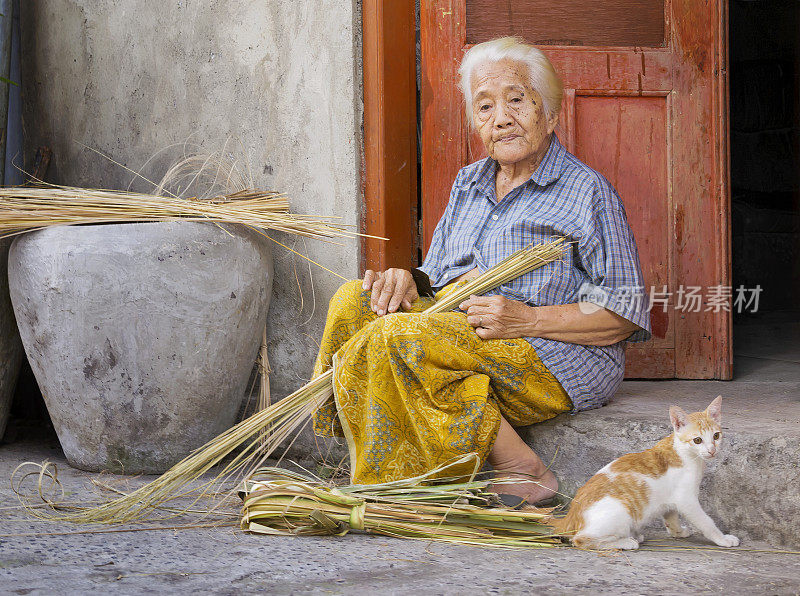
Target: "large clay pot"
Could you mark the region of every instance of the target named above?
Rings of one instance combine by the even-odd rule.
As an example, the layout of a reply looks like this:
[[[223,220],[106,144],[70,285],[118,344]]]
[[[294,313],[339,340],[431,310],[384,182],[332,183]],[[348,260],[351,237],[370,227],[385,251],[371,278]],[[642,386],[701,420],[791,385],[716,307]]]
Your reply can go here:
[[[4,433],[22,359],[22,345],[20,340],[8,290],[7,263],[10,240],[0,240],[0,439]]]
[[[69,464],[90,471],[106,470],[123,473],[161,473],[196,448],[230,427],[235,421],[259,347],[270,299],[273,273],[271,248],[264,238],[243,227],[191,222],[151,223],[56,227],[20,236],[12,245],[9,257],[10,292],[23,344]]]

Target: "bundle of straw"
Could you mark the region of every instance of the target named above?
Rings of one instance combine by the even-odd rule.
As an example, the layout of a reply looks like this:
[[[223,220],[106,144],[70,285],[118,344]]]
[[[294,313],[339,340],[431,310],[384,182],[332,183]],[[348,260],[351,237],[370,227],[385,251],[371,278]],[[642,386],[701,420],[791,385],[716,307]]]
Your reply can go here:
[[[84,507],[62,503],[51,503],[54,509],[63,510],[55,515],[42,510],[29,508],[30,514],[44,519],[69,521],[81,523],[124,523],[142,519],[172,501],[192,498],[189,509],[206,495],[214,493],[216,486],[247,465],[261,450],[266,453],[258,459],[258,466],[309,417],[332,393],[330,375],[323,375],[313,380],[292,394],[244,420],[198,449],[156,479],[133,492],[95,507]],[[27,462],[18,467],[12,476],[12,485],[23,505],[28,505],[20,487],[21,481],[30,476],[39,476],[38,487],[46,485],[42,477],[47,476],[54,480],[51,464],[40,465]],[[202,482],[200,486],[183,492],[185,487],[219,464],[223,469],[213,479]],[[271,432],[263,445],[257,438],[266,426]],[[239,448],[242,448],[226,463],[226,458]],[[39,473],[27,471],[33,466]]]
[[[55,514],[36,509],[29,509],[33,515],[50,519],[78,522],[122,523],[141,519],[153,513],[170,501],[188,496],[182,489],[199,478],[218,464],[222,464],[222,470],[214,479],[204,482],[196,499],[213,492],[223,482],[234,480],[236,484],[262,466],[267,458],[321,405],[332,395],[333,370],[328,370],[290,395],[241,422],[194,452],[157,479],[133,492],[96,507],[78,507],[61,505],[59,513]],[[437,302],[424,312],[431,313],[447,311],[473,295],[483,293],[562,257],[565,245],[563,237],[551,241],[522,249]],[[222,463],[225,458],[241,448],[229,463]],[[24,506],[28,504],[17,487],[16,491]],[[46,465],[38,473],[46,474]],[[34,473],[29,471],[23,478]],[[264,436],[265,428],[270,431]]]
[[[91,189],[52,185],[0,188],[0,239],[51,226],[84,224],[168,221],[199,221],[242,224],[252,228],[270,229],[311,238],[350,238],[360,235],[323,217],[290,213],[288,198],[281,193],[248,189],[241,189],[234,192],[205,199],[164,196],[126,191]]]
[[[336,486],[326,484],[319,479],[277,468],[259,468],[245,484],[240,496],[243,501],[242,528],[253,533],[276,535],[344,535],[352,530],[398,537],[480,546],[523,548],[541,548],[561,546],[561,540],[546,523],[551,509],[512,510],[495,506],[495,494],[488,492],[489,480],[457,481],[453,478],[432,479],[446,473],[448,467],[478,459],[476,454],[468,454],[416,478],[381,484]]]

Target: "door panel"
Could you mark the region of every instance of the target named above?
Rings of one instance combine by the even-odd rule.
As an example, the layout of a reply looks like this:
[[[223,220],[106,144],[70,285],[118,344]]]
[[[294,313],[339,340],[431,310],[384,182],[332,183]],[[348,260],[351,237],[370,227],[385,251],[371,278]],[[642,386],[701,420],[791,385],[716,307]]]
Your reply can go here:
[[[459,168],[486,155],[479,139],[468,130],[455,74],[464,52],[476,42],[502,35],[519,34],[540,46],[561,75],[566,89],[557,134],[570,151],[609,178],[621,196],[640,251],[646,286],[665,291],[666,307],[656,304],[651,311],[654,336],[650,342],[628,346],[627,377],[731,378],[730,312],[687,312],[675,310],[673,298],[680,286],[730,285],[725,54],[725,2],[717,0],[701,3],[684,0],[616,0],[595,4],[590,12],[582,8],[586,3],[570,0],[558,3],[535,0],[435,0],[422,3],[421,24],[422,60],[422,170],[424,244],[427,249],[434,228],[448,200],[450,186]]]
[[[575,99],[575,133],[574,148],[570,148],[581,160],[604,174],[621,196],[636,239],[645,277],[656,286],[669,284],[669,213],[667,201],[652,200],[652,197],[667,198],[666,103],[664,98],[605,97],[580,96]]]
[[[475,44],[506,35],[518,35],[535,44],[582,46],[643,46],[656,47],[664,45],[665,38],[664,15],[664,0],[618,0],[614,2],[603,1],[593,3],[588,11],[586,0],[516,0],[501,3],[496,0],[466,0],[466,40],[468,44]]]
[[[604,174],[624,200],[625,209],[637,243],[644,276],[650,292],[650,286],[660,289],[673,286],[670,274],[670,258],[671,250],[669,206],[668,200],[668,150],[667,139],[668,97],[618,97],[582,95],[574,100],[575,130],[570,150],[586,163]],[[657,306],[651,310],[653,338],[647,347],[662,349],[674,349],[674,326],[672,322],[672,310]]]

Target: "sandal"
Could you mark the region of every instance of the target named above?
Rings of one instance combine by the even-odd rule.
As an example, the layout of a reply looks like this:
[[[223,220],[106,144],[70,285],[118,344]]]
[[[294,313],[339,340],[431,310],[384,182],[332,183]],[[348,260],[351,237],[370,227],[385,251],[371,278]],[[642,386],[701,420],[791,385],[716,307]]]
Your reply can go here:
[[[506,493],[499,493],[497,496],[502,505],[510,509],[523,509],[526,507],[531,506],[527,500],[527,499],[514,495]],[[557,505],[557,500],[556,495],[542,500],[532,505],[532,507],[539,508],[548,508]]]

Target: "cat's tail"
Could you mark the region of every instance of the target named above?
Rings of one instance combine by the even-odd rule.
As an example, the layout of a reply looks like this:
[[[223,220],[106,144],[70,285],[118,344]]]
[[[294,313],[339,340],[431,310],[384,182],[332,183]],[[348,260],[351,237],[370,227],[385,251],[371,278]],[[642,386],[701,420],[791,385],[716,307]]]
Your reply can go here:
[[[582,516],[579,508],[573,504],[564,516],[557,517],[554,513],[545,518],[544,523],[552,527],[555,532],[565,537],[570,538],[582,528],[583,524]]]

